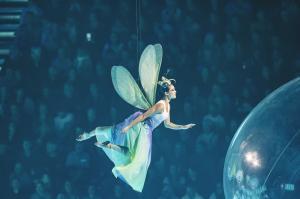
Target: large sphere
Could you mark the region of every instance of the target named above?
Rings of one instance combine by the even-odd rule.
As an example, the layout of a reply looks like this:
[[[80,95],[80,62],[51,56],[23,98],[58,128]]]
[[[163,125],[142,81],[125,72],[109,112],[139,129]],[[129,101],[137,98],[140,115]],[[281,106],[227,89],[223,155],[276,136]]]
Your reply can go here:
[[[223,177],[224,191],[227,199],[251,199],[270,198],[275,199],[279,198],[286,199],[294,199],[300,197],[300,77],[289,82],[276,90],[269,95],[253,109],[241,125],[234,136],[228,149],[225,161]]]

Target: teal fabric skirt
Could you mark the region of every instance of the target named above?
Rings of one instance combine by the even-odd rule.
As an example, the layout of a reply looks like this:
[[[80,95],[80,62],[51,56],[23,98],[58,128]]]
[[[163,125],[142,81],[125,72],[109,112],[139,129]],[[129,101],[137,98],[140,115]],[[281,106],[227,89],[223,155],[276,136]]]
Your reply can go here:
[[[135,191],[142,192],[144,184],[146,179],[147,171],[151,161],[152,141],[152,130],[151,125],[148,124],[147,121],[138,123],[130,129],[125,133],[123,133],[120,131],[143,112],[136,112],[127,118],[121,123],[104,129],[96,128],[96,137],[98,142],[103,142],[108,141],[114,144],[118,145],[122,148],[122,152],[111,149],[103,148],[103,149],[109,159],[113,162],[115,166],[112,170],[113,175],[117,178],[119,178],[132,187]]]

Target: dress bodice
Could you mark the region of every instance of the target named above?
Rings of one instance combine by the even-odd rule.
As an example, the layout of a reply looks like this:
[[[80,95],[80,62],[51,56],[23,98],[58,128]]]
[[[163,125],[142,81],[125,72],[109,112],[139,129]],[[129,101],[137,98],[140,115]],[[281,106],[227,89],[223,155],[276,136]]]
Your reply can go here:
[[[169,117],[169,112],[167,112],[165,104],[163,101],[164,100],[160,100],[159,102],[158,100],[158,103],[162,103],[164,107],[164,108],[163,112],[154,114],[148,118],[146,122],[149,126],[152,129],[156,128],[159,125],[166,119]]]

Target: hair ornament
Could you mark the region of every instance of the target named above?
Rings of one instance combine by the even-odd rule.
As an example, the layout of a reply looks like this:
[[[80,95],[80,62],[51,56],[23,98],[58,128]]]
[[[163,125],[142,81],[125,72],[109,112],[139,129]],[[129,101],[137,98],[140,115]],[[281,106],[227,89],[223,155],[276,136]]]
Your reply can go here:
[[[169,86],[173,83],[171,81],[177,82],[176,81],[175,79],[167,79],[166,77],[162,76],[161,81],[158,81],[158,84],[163,87]]]

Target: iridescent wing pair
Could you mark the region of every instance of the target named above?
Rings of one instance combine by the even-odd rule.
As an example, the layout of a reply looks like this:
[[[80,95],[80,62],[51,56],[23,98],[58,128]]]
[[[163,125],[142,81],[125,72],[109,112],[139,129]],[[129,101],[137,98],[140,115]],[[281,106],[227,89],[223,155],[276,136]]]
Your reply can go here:
[[[156,95],[157,83],[159,75],[162,59],[163,52],[161,44],[156,44],[154,45],[148,45],[144,50],[140,58],[139,65],[139,75],[142,87],[144,91],[145,95],[143,93],[140,89],[138,85],[130,73],[125,67],[121,66],[113,66],[111,70],[111,75],[113,84],[115,89],[122,99],[123,99],[128,103],[140,109],[146,110],[155,104],[156,99]]]

